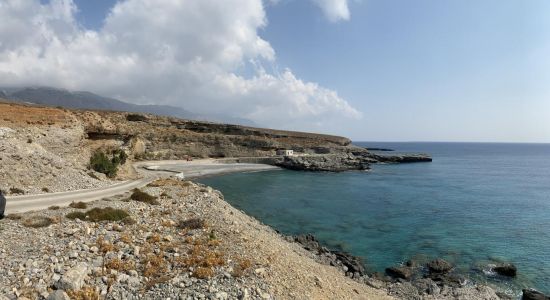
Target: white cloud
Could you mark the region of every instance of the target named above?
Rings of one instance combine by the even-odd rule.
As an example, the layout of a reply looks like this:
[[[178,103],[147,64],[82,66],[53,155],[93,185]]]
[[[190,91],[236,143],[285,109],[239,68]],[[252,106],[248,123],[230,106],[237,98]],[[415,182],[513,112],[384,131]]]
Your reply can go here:
[[[270,74],[260,68],[250,77],[239,76],[236,70],[243,68],[249,60],[276,64],[275,51],[268,42],[259,36],[257,31],[267,24],[262,0],[203,0],[199,1],[129,0],[117,3],[107,17],[103,28],[96,31],[83,29],[75,19],[76,8],[72,0],[51,0],[49,4],[40,4],[39,0],[2,0],[0,7],[0,85],[48,85],[72,89],[87,90],[137,103],[157,103],[177,105],[199,113],[221,113],[244,117],[267,126],[301,129],[312,129],[311,124],[325,124],[331,120],[346,118],[359,118],[361,114],[333,91],[299,79],[289,69],[280,74]]]
[[[350,14],[348,6],[348,0],[311,0],[322,9],[326,17],[332,22],[337,22],[343,20],[350,20]]]

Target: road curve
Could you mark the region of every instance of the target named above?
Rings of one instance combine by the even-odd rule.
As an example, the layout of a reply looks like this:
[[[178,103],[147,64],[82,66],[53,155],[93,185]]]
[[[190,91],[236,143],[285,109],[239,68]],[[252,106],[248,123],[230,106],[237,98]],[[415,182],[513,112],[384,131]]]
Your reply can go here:
[[[157,178],[154,176],[149,176],[136,180],[126,181],[106,187],[84,190],[71,191],[54,193],[29,195],[7,197],[6,210],[6,214],[15,213],[20,213],[33,210],[45,209],[51,206],[66,206],[74,201],[88,202],[93,201],[123,193],[135,188],[141,188]]]
[[[143,177],[139,179],[121,182],[107,187],[54,193],[14,196],[6,197],[7,201],[5,214],[20,213],[35,210],[45,209],[51,206],[66,206],[74,201],[89,202],[124,193],[135,188],[140,188],[161,177],[179,174],[181,178],[193,178],[203,176],[224,174],[234,172],[268,170],[277,168],[272,166],[256,164],[231,164],[219,163],[211,159],[191,161],[156,161],[138,162],[133,165]]]

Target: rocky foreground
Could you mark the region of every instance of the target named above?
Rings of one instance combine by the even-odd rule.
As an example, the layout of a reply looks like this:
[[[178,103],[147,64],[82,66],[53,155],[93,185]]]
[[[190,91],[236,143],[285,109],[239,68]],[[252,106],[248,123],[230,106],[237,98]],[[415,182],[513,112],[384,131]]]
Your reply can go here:
[[[151,184],[142,191],[158,198],[129,198],[129,194],[86,204],[76,203],[67,208],[52,207],[48,210],[9,216],[0,222],[0,237],[3,241],[0,248],[0,299],[391,299],[384,290],[378,290],[343,276],[343,271],[316,261],[316,256],[296,243],[289,242],[273,230],[227,204],[220,193],[204,186],[185,181],[162,179]]]

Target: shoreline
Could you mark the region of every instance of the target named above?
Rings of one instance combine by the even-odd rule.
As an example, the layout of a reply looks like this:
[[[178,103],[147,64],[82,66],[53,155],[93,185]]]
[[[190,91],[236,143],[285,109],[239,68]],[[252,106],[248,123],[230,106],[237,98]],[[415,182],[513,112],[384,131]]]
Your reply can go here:
[[[296,243],[291,243],[270,227],[225,202],[221,193],[201,184],[173,179],[159,179],[142,190],[158,197],[159,205],[152,205],[127,199],[127,194],[88,203],[88,208],[102,208],[109,207],[126,210],[133,219],[133,223],[120,221],[91,222],[67,219],[67,213],[80,210],[67,207],[51,210],[42,210],[26,214],[19,219],[12,217],[1,221],[0,238],[12,241],[3,245],[0,255],[0,299],[46,298],[55,293],[74,293],[86,290],[108,299],[134,299],[138,296],[147,299],[187,297],[217,299],[394,299],[382,290],[378,290],[344,276],[336,268],[316,262],[313,255]],[[196,246],[222,259],[205,274],[198,273],[202,265],[193,265]],[[150,274],[147,260],[155,253],[163,253],[162,260],[166,267],[161,273]],[[31,220],[45,219],[56,220],[42,228],[25,227]],[[181,229],[195,217],[206,222],[198,228]],[[104,248],[97,246],[100,240],[116,247],[102,254]]]

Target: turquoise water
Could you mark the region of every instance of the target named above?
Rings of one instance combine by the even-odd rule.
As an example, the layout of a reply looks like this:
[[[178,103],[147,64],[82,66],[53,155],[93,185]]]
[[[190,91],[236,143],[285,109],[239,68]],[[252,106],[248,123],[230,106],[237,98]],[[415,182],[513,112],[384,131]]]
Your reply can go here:
[[[312,233],[327,245],[345,250],[363,257],[369,270],[382,272],[385,268],[414,257],[420,260],[436,257],[443,257],[457,264],[460,270],[474,281],[482,281],[509,292],[518,293],[522,287],[533,287],[550,294],[550,144],[409,143],[356,143],[357,145],[390,148],[405,152],[426,152],[432,154],[434,161],[430,163],[391,165],[376,165],[368,172],[320,173],[297,172],[288,170],[233,174],[199,180],[222,191],[228,202],[285,234]],[[478,271],[488,264],[498,261],[513,262],[518,268],[518,279],[511,280]]]

